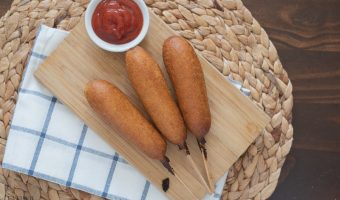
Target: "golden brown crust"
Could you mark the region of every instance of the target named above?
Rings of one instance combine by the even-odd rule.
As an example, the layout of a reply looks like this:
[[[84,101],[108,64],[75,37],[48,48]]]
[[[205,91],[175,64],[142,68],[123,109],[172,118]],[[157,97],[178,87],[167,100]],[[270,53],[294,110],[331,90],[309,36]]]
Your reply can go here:
[[[178,145],[183,145],[186,139],[186,131],[180,111],[172,97],[168,88],[164,77],[159,66],[153,58],[142,48],[137,46],[126,53],[126,64],[129,78],[133,87],[138,95],[146,110],[161,133],[172,143]]]
[[[133,104],[129,101],[128,97],[112,84],[103,80],[95,80],[88,83],[85,88],[85,95],[91,107],[119,133],[119,134],[141,150],[148,156],[154,159],[163,160],[166,152],[166,143],[157,130],[153,127]]]
[[[172,36],[165,41],[163,47],[163,59],[168,73],[175,89],[180,109],[182,113],[186,125],[192,134],[193,134],[198,138],[204,137],[209,131],[211,124],[211,116],[208,101],[204,77],[201,65],[193,48],[184,38],[177,36]]]

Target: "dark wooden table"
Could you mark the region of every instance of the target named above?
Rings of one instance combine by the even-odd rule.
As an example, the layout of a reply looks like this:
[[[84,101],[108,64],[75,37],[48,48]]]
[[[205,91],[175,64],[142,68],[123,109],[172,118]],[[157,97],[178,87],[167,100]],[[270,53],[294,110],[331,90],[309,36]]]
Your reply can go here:
[[[271,199],[276,200],[288,200],[292,199],[303,200],[329,200],[340,199],[340,0],[244,0],[244,3],[264,28],[277,48],[283,65],[288,72],[294,88],[294,141],[292,150],[288,157],[281,175],[281,181]],[[11,0],[0,0],[0,15],[2,16],[9,7]]]

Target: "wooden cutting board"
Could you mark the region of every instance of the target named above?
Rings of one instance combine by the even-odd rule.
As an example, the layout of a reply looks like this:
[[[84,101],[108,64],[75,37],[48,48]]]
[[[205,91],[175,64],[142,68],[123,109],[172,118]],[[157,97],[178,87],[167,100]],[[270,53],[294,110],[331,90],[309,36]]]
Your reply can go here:
[[[161,190],[161,184],[163,179],[170,177],[170,187],[166,194],[170,199],[201,199],[207,192],[192,169],[183,152],[178,151],[176,146],[168,144],[167,156],[171,159],[171,164],[176,172],[190,188],[191,192],[186,189],[179,181],[165,170],[159,161],[150,159],[138,151],[135,147],[124,140],[90,108],[84,96],[83,91],[85,85],[89,80],[98,79],[108,80],[120,88],[145,115],[144,110],[128,80],[125,66],[123,53],[110,53],[99,48],[91,41],[86,32],[83,20],[72,31],[69,35],[60,45],[43,63],[35,73],[36,77],[59,99],[80,117],[90,127],[102,137],[131,164],[147,177],[151,182]],[[268,116],[232,85],[211,65],[198,53],[204,71],[212,118],[212,125],[209,133],[206,137],[208,153],[208,162],[214,183],[221,177],[250,145],[269,121]],[[157,60],[165,73],[161,52],[163,41],[168,37],[175,34],[164,22],[150,11],[151,22],[149,32],[141,45]],[[204,170],[202,159],[195,140],[189,133],[188,144],[194,159],[202,171]],[[169,85],[169,77],[165,74]]]

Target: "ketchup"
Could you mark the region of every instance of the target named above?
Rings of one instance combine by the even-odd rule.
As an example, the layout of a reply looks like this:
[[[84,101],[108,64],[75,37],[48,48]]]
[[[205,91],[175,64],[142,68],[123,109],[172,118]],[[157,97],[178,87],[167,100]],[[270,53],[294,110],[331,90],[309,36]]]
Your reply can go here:
[[[92,19],[92,25],[95,33],[103,40],[109,43],[114,44],[122,44],[130,42],[138,36],[142,28],[143,24],[143,18],[141,10],[135,2],[131,0],[104,0],[99,3],[94,12]]]

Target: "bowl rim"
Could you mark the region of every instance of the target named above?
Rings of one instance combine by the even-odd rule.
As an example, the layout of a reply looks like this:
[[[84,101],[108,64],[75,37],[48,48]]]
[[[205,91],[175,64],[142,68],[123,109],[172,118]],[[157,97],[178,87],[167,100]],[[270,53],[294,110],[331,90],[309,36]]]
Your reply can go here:
[[[91,0],[85,12],[85,16],[84,18],[86,31],[91,40],[98,46],[103,49],[107,51],[114,52],[124,52],[138,45],[138,44],[142,42],[148,31],[150,20],[149,11],[144,1],[142,0],[130,0],[135,2],[139,7],[142,13],[143,17],[143,25],[141,30],[137,37],[131,41],[127,43],[121,44],[112,44],[105,41],[98,37],[96,33],[94,31],[92,25],[92,18],[94,11],[95,10],[97,6],[102,0]]]

